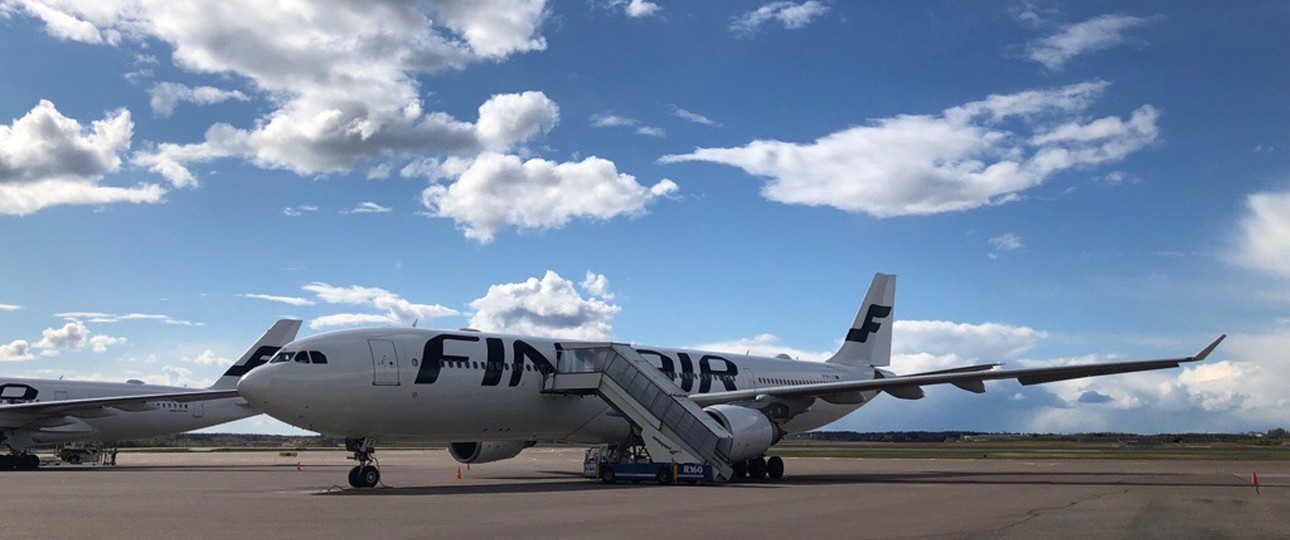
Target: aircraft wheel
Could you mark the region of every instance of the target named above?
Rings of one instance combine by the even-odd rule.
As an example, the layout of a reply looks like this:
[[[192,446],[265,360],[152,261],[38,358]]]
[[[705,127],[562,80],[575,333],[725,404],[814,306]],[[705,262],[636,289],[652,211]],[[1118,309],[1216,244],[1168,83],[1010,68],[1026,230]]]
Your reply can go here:
[[[778,456],[772,456],[767,461],[767,473],[770,479],[774,480],[778,480],[783,477],[785,469],[784,463],[782,458]]]
[[[611,485],[616,482],[616,476],[614,471],[612,467],[603,467],[601,473],[601,480],[603,484]]]
[[[365,466],[360,469],[357,477],[361,486],[369,488],[374,487],[380,482],[380,470],[373,466]]]
[[[740,480],[745,479],[748,473],[748,469],[747,462],[741,462],[733,463],[733,473],[732,480]]]
[[[78,454],[72,454],[68,456],[66,461],[70,464],[76,465],[81,463],[81,456]]]
[[[766,477],[767,469],[767,463],[764,457],[759,457],[747,461],[748,474],[751,479],[756,480],[761,480]]]
[[[350,486],[355,488],[364,487],[360,485],[359,478],[360,466],[355,466],[348,472],[348,481]]]
[[[38,456],[34,454],[26,454],[18,459],[18,468],[24,470],[37,470],[40,465],[40,460]]]
[[[0,455],[0,471],[10,470],[14,470],[16,463],[16,457],[11,455]]]
[[[664,467],[659,469],[656,475],[656,479],[660,485],[670,485],[674,483],[674,479],[670,467]]]

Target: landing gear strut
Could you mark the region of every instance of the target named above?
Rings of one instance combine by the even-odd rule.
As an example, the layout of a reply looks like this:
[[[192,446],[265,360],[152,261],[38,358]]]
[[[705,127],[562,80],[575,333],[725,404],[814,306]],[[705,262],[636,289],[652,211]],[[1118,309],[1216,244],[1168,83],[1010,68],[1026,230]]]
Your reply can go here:
[[[353,452],[353,459],[359,463],[351,469],[348,475],[349,484],[356,488],[368,488],[375,487],[380,481],[380,470],[375,466],[370,464],[373,460],[372,456],[375,451],[375,438],[368,437],[363,439],[353,438],[346,438],[346,450]]]

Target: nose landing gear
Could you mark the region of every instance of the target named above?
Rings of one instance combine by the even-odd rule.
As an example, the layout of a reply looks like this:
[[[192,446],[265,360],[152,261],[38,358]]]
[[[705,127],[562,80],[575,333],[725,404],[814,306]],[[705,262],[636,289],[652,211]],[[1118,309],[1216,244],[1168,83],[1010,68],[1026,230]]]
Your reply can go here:
[[[349,484],[356,488],[368,488],[375,487],[380,481],[380,472],[377,466],[371,465],[375,448],[375,439],[369,437],[365,438],[346,438],[346,450],[353,452],[353,459],[359,463],[351,469],[348,475]]]

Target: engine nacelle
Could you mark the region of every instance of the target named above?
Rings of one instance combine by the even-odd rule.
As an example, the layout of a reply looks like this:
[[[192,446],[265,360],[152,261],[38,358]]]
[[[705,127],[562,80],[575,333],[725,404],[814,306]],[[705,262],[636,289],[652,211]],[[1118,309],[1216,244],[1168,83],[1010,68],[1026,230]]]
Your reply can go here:
[[[515,458],[522,450],[535,444],[533,441],[497,441],[495,442],[458,442],[450,443],[449,448],[450,454],[457,462],[465,464],[486,463]]]
[[[732,444],[727,456],[733,461],[741,461],[762,456],[769,448],[781,438],[781,430],[772,423],[767,416],[757,410],[736,405],[713,405],[704,409],[710,416],[728,430],[732,435]]]

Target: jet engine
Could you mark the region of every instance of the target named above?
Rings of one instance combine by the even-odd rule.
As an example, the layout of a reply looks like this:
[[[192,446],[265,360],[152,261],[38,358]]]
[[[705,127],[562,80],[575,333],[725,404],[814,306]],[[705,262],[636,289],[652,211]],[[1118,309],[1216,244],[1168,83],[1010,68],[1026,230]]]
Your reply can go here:
[[[782,432],[766,415],[757,410],[735,405],[712,405],[703,410],[732,434],[732,445],[727,454],[731,461],[738,462],[762,456],[769,447],[780,440]]]
[[[450,443],[449,447],[450,455],[460,463],[468,464],[486,463],[515,458],[523,449],[534,445],[535,441],[497,441],[495,442],[458,442]]]

